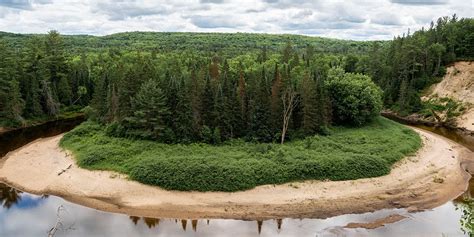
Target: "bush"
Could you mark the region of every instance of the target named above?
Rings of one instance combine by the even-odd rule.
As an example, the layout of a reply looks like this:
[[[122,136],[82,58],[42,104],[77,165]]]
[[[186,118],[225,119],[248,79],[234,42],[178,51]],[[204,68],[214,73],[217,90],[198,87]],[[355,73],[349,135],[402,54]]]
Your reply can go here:
[[[214,135],[212,131],[208,126],[204,125],[201,130],[201,137],[203,142],[208,144],[212,143],[213,139],[213,135]]]
[[[382,90],[371,81],[370,77],[361,74],[345,73],[330,73],[329,80],[327,80],[326,85],[332,102],[333,110],[333,118],[336,124],[348,124],[360,126],[369,122],[378,116],[382,108]],[[340,69],[331,69],[334,70],[340,71]]]
[[[89,122],[84,123],[65,135],[61,142],[62,147],[71,150],[75,155],[79,166],[90,169],[109,170],[125,173],[132,179],[146,184],[159,186],[166,189],[189,191],[234,191],[250,189],[258,185],[273,184],[314,179],[319,180],[347,180],[379,176],[389,173],[391,165],[406,155],[414,152],[422,145],[419,136],[412,130],[380,117],[362,128],[332,127],[328,135],[317,135],[300,140],[293,140],[283,145],[268,143],[252,143],[239,139],[226,141],[217,146],[203,143],[195,144],[167,144],[151,141],[127,139],[107,136],[104,126]],[[212,129],[204,129],[210,141],[214,140]]]

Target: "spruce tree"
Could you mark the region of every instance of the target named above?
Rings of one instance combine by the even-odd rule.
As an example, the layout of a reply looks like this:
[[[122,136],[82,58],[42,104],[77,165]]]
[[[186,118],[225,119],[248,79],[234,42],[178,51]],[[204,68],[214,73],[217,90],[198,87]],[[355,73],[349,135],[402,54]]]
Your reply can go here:
[[[127,129],[126,133],[130,136],[156,140],[161,138],[162,134],[166,127],[164,119],[169,112],[168,108],[166,106],[166,99],[158,83],[155,79],[150,79],[143,83],[136,95],[131,98],[131,106],[133,111],[132,115],[125,118],[125,126]]]

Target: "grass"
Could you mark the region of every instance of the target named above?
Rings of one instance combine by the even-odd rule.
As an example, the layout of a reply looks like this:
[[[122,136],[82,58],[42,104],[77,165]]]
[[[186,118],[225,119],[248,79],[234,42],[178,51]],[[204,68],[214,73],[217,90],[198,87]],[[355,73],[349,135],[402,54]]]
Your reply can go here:
[[[273,184],[314,179],[319,180],[348,180],[385,175],[389,173],[392,164],[409,154],[416,152],[421,146],[421,139],[414,131],[384,118],[380,117],[369,125],[359,128],[332,127],[330,136],[321,136],[317,135],[300,140],[290,141],[283,145],[251,143],[240,140],[232,140],[218,146],[205,144],[165,144],[149,141],[110,137],[105,134],[103,126],[90,122],[85,122],[64,136],[60,144],[64,148],[72,151],[81,167],[93,170],[109,170],[127,174],[131,179],[147,184],[159,186],[166,189],[187,191],[191,190],[204,191],[234,191],[250,189],[258,185]]]

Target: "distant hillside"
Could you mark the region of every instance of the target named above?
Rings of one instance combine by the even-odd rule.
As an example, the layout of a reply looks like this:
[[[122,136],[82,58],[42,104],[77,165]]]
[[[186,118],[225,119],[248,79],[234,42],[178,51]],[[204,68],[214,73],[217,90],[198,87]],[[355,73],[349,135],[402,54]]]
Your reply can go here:
[[[64,35],[65,46],[70,52],[75,53],[83,51],[92,52],[99,52],[109,48],[131,51],[132,50],[142,50],[147,51],[154,50],[161,51],[190,50],[212,52],[224,52],[231,55],[241,54],[242,52],[259,51],[266,46],[270,51],[275,50],[279,50],[289,41],[297,48],[304,48],[308,45],[312,45],[317,52],[338,53],[360,53],[367,52],[374,41],[355,41],[297,35],[283,34],[279,35],[275,34],[231,33],[196,33],[166,32],[126,32],[103,36],[77,35]],[[4,39],[12,46],[21,48],[31,38],[40,35],[32,34],[19,34],[4,32],[0,32],[0,39]],[[378,41],[384,44],[390,41]]]

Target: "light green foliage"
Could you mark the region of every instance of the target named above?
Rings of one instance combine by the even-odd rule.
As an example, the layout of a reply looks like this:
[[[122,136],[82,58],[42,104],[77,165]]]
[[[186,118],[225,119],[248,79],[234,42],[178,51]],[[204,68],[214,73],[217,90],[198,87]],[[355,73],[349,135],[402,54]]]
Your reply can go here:
[[[460,221],[462,231],[470,236],[474,235],[474,200],[471,198],[463,198],[465,199],[459,202],[457,201],[455,202],[456,208],[456,210],[460,210],[462,214]]]
[[[133,179],[146,184],[155,185],[168,189],[179,190],[220,191],[233,191],[249,189],[258,185],[273,184],[314,179],[321,180],[346,180],[385,175],[389,172],[392,164],[409,154],[414,153],[421,145],[420,137],[413,130],[380,117],[364,127],[358,128],[333,127],[329,136],[316,135],[300,140],[294,140],[283,145],[268,143],[251,143],[236,139],[225,142],[221,145],[211,145],[199,143],[186,145],[180,144],[165,144],[157,142],[110,137],[105,134],[102,126],[91,122],[84,123],[65,135],[61,141],[61,146],[73,152],[80,166],[88,169],[111,170],[127,174]],[[212,138],[212,131],[207,132]]]
[[[328,79],[326,83],[329,95],[331,98],[333,109],[333,118],[337,124],[353,124],[359,126],[375,118],[380,112],[382,108],[382,92],[380,88],[371,81],[370,77],[361,74],[345,73],[340,69],[331,69],[328,74]]]
[[[443,97],[441,98],[432,98],[428,100],[423,102],[423,108],[419,113],[426,118],[433,118],[439,122],[444,123],[449,123],[453,124],[457,116],[461,115],[467,107],[460,102],[447,97]]]

